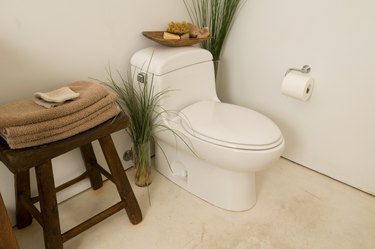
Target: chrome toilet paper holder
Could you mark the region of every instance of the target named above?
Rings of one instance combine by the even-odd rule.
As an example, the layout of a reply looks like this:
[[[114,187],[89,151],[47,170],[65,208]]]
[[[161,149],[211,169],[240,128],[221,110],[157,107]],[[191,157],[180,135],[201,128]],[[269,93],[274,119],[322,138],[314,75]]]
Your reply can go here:
[[[290,68],[286,71],[285,76],[290,72],[292,71],[296,71],[307,74],[308,73],[311,71],[311,66],[307,65],[304,65],[301,69],[295,68]]]

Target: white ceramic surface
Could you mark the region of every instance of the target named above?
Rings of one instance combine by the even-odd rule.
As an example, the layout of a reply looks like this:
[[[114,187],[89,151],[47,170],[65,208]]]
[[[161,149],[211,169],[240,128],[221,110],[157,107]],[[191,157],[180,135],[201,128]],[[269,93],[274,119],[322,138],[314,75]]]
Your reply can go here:
[[[279,158],[284,148],[284,140],[278,127],[269,119],[263,115],[249,109],[233,105],[221,103],[216,95],[212,55],[206,50],[195,47],[171,48],[158,46],[143,49],[135,53],[131,59],[132,71],[135,78],[140,73],[144,73],[152,83],[156,92],[168,90],[167,94],[161,100],[161,109],[170,112],[160,116],[158,121],[163,125],[174,130],[176,135],[168,130],[159,129],[155,130],[156,140],[156,169],[172,181],[193,194],[221,208],[233,211],[244,211],[254,206],[256,202],[255,177],[255,172],[266,168]]]

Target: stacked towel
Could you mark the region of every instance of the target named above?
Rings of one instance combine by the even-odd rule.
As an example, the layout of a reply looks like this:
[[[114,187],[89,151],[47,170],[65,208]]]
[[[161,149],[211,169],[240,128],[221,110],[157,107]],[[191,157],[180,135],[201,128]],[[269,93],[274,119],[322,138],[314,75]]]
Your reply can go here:
[[[36,103],[31,99],[21,101],[4,105],[0,105],[0,134],[7,142],[12,149],[29,147],[48,143],[61,140],[92,128],[104,122],[117,115],[121,111],[116,104],[116,94],[110,92],[101,85],[86,81],[77,81],[66,86],[79,96],[58,105],[52,108],[46,108]]]

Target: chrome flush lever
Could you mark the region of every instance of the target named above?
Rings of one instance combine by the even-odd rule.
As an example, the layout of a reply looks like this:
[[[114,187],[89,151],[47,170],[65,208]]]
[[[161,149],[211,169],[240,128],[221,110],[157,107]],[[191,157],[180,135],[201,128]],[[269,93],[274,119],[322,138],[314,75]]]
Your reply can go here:
[[[142,73],[138,73],[137,77],[137,81],[140,83],[146,83],[147,79],[147,77],[146,73],[140,72]]]

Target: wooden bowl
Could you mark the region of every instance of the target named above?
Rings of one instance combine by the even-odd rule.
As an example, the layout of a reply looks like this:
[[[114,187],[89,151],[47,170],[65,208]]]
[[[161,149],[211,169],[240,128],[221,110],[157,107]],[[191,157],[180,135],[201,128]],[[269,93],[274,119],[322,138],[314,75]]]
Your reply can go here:
[[[145,31],[141,33],[146,37],[162,45],[173,47],[191,46],[199,43],[209,39],[211,37],[203,38],[192,38],[188,39],[172,40],[167,40],[163,38],[163,35],[164,31]]]

